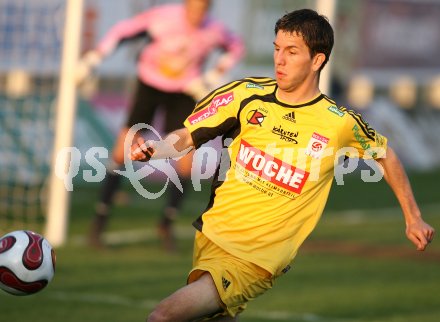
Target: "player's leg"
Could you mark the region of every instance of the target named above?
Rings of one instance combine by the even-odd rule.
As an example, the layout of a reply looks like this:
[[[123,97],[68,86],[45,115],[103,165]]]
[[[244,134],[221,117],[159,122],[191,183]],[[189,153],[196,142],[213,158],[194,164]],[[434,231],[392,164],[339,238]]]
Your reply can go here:
[[[160,322],[191,321],[196,321],[204,317],[209,316],[222,311],[221,301],[215,285],[210,274],[205,272],[198,280],[183,287],[159,303],[152,313],[148,317],[147,322]],[[237,321],[230,317],[226,319],[214,319],[211,321]]]
[[[190,187],[189,182],[190,182],[191,170],[193,159],[193,151],[188,154],[175,163],[176,170],[182,183],[183,188],[183,192],[173,185],[169,185],[167,189],[167,197],[159,222],[158,228],[159,236],[165,249],[169,251],[174,251],[176,247],[174,228],[174,223],[178,215],[184,199],[184,195],[188,193],[187,191]],[[165,131],[168,133],[182,127],[185,120],[195,107],[195,101],[190,95],[179,93],[168,94],[164,97],[165,117]]]
[[[122,177],[114,170],[120,170],[124,161],[124,140],[130,128],[124,127],[120,131],[114,145],[111,158],[106,168],[106,174],[102,183],[98,202],[95,207],[95,213],[89,237],[89,241],[92,246],[99,248],[104,246],[102,239],[102,235],[107,226],[110,212],[116,192],[118,191],[122,181]]]
[[[191,152],[181,159],[174,163],[180,180],[182,184],[183,192],[174,185],[172,184],[168,185],[167,190],[166,201],[159,220],[158,229],[159,236],[162,242],[163,247],[168,251],[172,252],[176,250],[177,246],[174,229],[174,225],[184,200],[184,195],[191,187],[190,182],[191,168],[193,152]],[[186,170],[182,171],[182,163],[186,163],[183,167]]]
[[[238,316],[246,307],[248,301],[259,296],[272,287],[273,279],[271,274],[256,265],[231,255],[210,240],[202,233],[197,230],[194,243],[193,268],[188,277],[188,285],[180,289],[167,298],[160,302],[148,318],[147,322],[188,321],[207,321],[209,317],[211,321],[238,321]]]
[[[97,247],[103,247],[102,235],[107,226],[114,197],[119,188],[122,181],[123,177],[116,173],[115,170],[120,170],[124,164],[125,150],[124,143],[131,126],[139,122],[147,122],[152,120],[154,112],[154,106],[147,103],[150,95],[148,87],[138,81],[135,94],[133,98],[130,115],[126,124],[120,131],[113,147],[111,159],[108,164],[105,178],[101,184],[101,189],[92,224],[89,236],[89,241],[92,246]]]

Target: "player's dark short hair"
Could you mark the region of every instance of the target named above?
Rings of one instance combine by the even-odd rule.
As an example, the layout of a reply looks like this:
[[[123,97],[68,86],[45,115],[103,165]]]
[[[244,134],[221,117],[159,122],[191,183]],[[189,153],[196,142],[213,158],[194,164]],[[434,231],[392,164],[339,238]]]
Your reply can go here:
[[[275,27],[275,34],[277,34],[279,30],[290,33],[299,33],[303,38],[310,51],[311,57],[313,57],[318,53],[323,53],[326,58],[320,69],[321,71],[329,59],[334,43],[334,32],[328,20],[325,16],[319,14],[315,11],[310,9],[302,9],[287,13],[276,22]]]

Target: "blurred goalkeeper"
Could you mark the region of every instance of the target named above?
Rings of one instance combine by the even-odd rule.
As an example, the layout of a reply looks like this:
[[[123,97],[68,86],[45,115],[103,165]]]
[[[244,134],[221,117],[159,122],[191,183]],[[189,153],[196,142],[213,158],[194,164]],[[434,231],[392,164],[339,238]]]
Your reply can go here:
[[[161,108],[165,113],[165,131],[170,132],[181,127],[185,119],[192,111],[197,101],[220,83],[225,72],[235,65],[245,52],[242,40],[225,27],[224,24],[209,17],[208,12],[211,4],[211,0],[184,0],[183,4],[171,4],[154,7],[129,19],[120,22],[110,29],[95,49],[86,53],[79,63],[78,70],[78,83],[82,82],[101,61],[115,50],[121,41],[145,35],[151,40],[141,51],[137,65],[138,79],[127,122],[118,135],[112,154],[112,161],[108,166],[99,201],[97,205],[90,236],[90,244],[99,247],[103,246],[102,235],[108,222],[110,208],[114,194],[118,190],[122,177],[113,171],[122,167],[124,160],[124,140],[129,130],[134,124],[143,123],[151,125],[156,109]],[[183,196],[176,186],[169,185],[168,198],[159,223],[159,234],[166,249],[171,250],[175,248],[172,224],[176,217]],[[181,179],[185,181],[190,175],[192,158],[192,153],[177,162],[177,171]],[[214,68],[204,72],[203,66],[207,59],[216,49],[224,51],[217,60]]]

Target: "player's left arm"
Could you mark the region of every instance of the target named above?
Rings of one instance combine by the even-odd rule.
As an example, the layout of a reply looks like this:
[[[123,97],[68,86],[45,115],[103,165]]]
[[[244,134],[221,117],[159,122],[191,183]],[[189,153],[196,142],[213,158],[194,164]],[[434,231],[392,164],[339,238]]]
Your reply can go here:
[[[406,235],[409,240],[414,243],[419,251],[423,251],[432,240],[435,233],[434,229],[422,219],[421,212],[416,201],[407,175],[398,157],[392,148],[388,147],[386,153],[386,157],[375,160],[384,168],[384,178],[394,193],[402,209],[406,225]]]

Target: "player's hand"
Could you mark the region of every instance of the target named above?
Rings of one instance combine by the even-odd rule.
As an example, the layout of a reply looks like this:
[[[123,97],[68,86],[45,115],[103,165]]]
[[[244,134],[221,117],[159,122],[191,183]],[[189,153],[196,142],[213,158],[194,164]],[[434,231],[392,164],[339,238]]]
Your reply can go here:
[[[210,90],[212,90],[220,86],[224,83],[224,78],[223,80],[224,75],[224,71],[217,68],[215,68],[206,72],[203,76],[204,81],[207,86]]]
[[[202,77],[198,77],[192,81],[185,87],[184,92],[185,93],[191,96],[197,101],[201,100],[204,97],[209,93],[209,89],[206,84],[203,78]]]
[[[195,79],[188,84],[184,90],[185,93],[193,97],[197,101],[198,101],[205,97],[210,92],[218,87],[223,84],[223,78],[224,72],[217,68],[213,68],[202,75],[202,76]]]
[[[435,234],[435,229],[421,219],[419,219],[411,223],[407,224],[406,231],[407,238],[416,246],[418,251],[424,251],[428,245],[433,239]]]
[[[139,161],[146,162],[150,160],[155,151],[153,147],[153,145],[152,141],[145,141],[142,137],[138,137],[136,141],[131,147],[131,151],[129,155],[130,159],[134,161]]]
[[[97,51],[95,50],[91,50],[86,53],[78,62],[76,68],[76,83],[79,85],[83,83],[91,74],[94,68],[101,63],[102,59],[102,58],[101,54]]]

